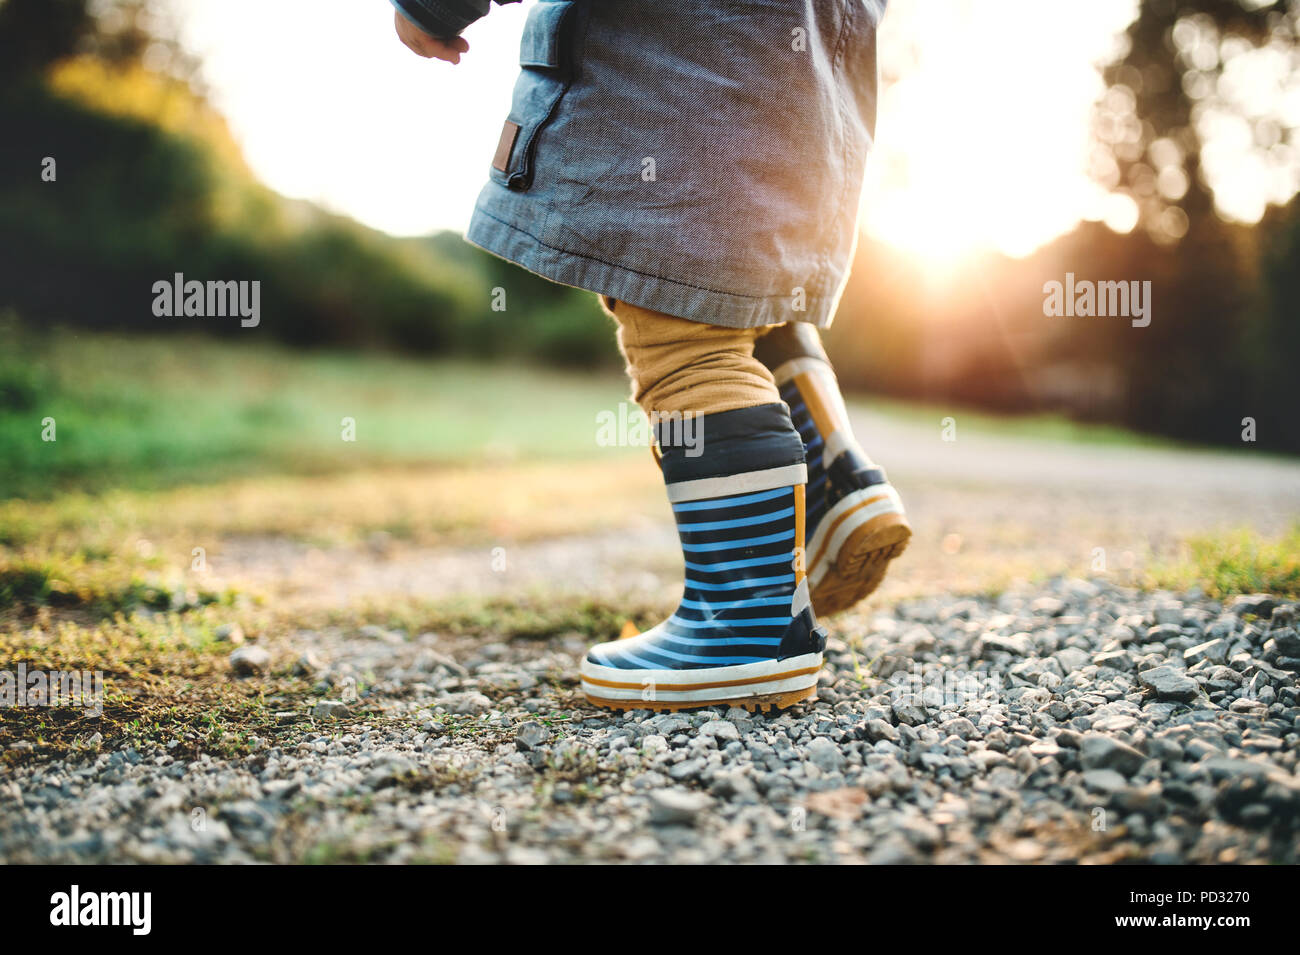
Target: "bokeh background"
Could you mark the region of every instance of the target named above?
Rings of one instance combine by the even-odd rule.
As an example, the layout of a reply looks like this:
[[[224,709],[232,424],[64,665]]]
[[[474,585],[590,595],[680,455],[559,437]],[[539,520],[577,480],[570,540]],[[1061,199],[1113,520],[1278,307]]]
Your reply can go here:
[[[621,390],[611,325],[587,294],[549,284],[475,250],[460,239],[509,101],[526,4],[496,8],[468,32],[472,48],[460,66],[419,60],[396,41],[387,4],[320,0],[308,16],[290,0],[0,0],[0,497],[223,477],[270,470],[319,470],[370,462],[564,455],[592,449],[591,410],[618,402]],[[1083,5],[1037,0],[893,0],[881,34],[882,99],[854,272],[828,345],[846,389],[930,414],[981,410],[1068,431],[1077,425],[1255,451],[1300,451],[1294,387],[1300,318],[1300,58],[1296,4],[1261,0],[1109,0]],[[261,281],[261,324],[154,317],[152,284],[179,271],[191,278]],[[1151,325],[1138,329],[1122,318],[1045,318],[1043,285],[1070,272],[1080,279],[1152,282]],[[365,439],[340,454],[337,422],[346,414],[366,420]],[[39,440],[32,415],[53,417],[62,429],[57,448]],[[57,161],[57,180],[42,181],[43,158]],[[505,288],[508,308],[494,311],[493,288]]]

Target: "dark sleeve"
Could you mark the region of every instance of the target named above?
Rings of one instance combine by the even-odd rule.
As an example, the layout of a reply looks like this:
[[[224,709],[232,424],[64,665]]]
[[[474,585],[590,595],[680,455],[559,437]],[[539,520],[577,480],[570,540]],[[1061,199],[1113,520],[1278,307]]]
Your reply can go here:
[[[491,0],[390,0],[403,15],[429,34],[441,38],[450,38],[458,35],[469,25],[488,13]],[[498,4],[519,2],[519,0],[495,0]]]

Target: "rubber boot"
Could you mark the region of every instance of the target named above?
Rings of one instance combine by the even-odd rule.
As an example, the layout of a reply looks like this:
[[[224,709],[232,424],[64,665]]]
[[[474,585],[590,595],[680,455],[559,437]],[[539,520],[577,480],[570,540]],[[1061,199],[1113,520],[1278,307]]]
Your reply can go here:
[[[796,322],[783,325],[758,339],[754,355],[771,370],[805,446],[808,466],[808,571],[812,601],[817,613],[825,617],[851,608],[879,588],[891,561],[903,553],[912,533],[898,492],[890,485],[882,468],[873,463],[854,437],[839,387],[815,326]]]
[[[619,709],[673,710],[716,705],[742,706],[749,710],[782,708],[815,696],[826,634],[816,623],[804,568],[806,471],[803,445],[784,404],[771,404],[656,424],[660,461],[684,554],[685,588],[677,611],[649,631],[592,647],[581,666],[581,687],[589,702]]]

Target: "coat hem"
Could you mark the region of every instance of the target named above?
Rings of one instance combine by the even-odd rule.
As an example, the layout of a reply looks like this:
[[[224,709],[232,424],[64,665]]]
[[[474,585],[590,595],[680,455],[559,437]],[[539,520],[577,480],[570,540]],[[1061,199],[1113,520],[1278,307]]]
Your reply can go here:
[[[470,243],[552,281],[585,290],[629,304],[702,323],[735,328],[753,328],[800,320],[824,329],[831,325],[835,302],[809,294],[809,310],[796,312],[791,310],[788,296],[748,296],[695,286],[659,276],[650,275],[577,252],[548,245],[538,237],[491,214],[480,205],[475,210],[465,237]]]

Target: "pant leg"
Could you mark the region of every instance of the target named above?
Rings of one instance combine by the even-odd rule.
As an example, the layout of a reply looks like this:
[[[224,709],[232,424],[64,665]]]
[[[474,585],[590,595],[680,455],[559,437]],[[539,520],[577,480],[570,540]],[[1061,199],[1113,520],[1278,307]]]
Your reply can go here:
[[[754,355],[754,343],[761,329],[736,329],[682,319],[619,301],[614,305],[613,314],[618,323],[618,339],[633,389],[633,398],[645,412],[711,414],[782,401],[770,371]]]

